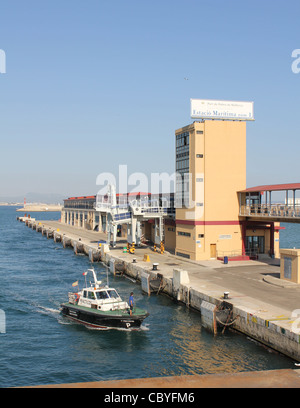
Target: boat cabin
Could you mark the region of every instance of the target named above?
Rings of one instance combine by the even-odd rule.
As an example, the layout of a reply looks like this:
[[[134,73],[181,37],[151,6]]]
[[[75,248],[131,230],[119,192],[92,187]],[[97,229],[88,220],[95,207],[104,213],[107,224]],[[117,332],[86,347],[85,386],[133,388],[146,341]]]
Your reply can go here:
[[[105,311],[121,309],[125,309],[129,308],[128,303],[123,301],[115,289],[107,287],[103,288],[96,288],[90,287],[92,288],[84,288],[82,291],[78,292],[79,299],[77,299],[79,306],[83,306],[101,310]]]

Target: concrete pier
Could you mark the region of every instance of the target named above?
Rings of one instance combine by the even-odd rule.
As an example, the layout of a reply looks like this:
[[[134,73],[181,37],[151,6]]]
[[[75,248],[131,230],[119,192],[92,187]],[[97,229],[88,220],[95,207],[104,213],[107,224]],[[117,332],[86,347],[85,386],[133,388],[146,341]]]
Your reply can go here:
[[[59,232],[63,247],[69,245],[74,248],[74,252],[80,250],[92,259],[91,253],[97,255],[97,259],[109,266],[112,262],[124,264],[125,273],[140,282],[142,273],[149,274],[150,279],[156,278],[158,273],[163,276],[162,292],[202,313],[202,320],[207,328],[214,331],[215,325],[215,311],[222,303],[226,294],[226,302],[231,305],[234,321],[230,327],[283,354],[295,360],[300,362],[300,339],[299,334],[297,309],[300,309],[300,285],[280,280],[280,274],[279,261],[269,258],[258,261],[244,261],[232,262],[226,265],[221,261],[192,261],[177,257],[169,253],[162,254],[154,252],[150,247],[137,248],[134,254],[124,253],[125,241],[119,240],[115,249],[109,249],[107,245],[102,245],[100,251],[98,241],[106,239],[106,235],[98,232],[84,230],[55,221],[43,221],[29,220],[26,224],[32,228],[32,222],[42,226],[42,230]],[[184,271],[182,280],[178,278],[178,270]],[[154,271],[153,263],[158,264]]]

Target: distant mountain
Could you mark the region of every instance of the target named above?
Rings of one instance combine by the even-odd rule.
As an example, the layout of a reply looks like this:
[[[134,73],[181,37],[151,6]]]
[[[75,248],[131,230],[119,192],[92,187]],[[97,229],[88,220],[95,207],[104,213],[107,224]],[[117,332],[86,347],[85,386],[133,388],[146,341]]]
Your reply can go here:
[[[46,194],[41,193],[29,192],[22,196],[21,195],[15,196],[0,196],[0,202],[15,203],[23,203],[25,197],[27,203],[35,203],[56,204],[63,204],[63,200],[68,197],[61,194],[49,193],[44,193]]]

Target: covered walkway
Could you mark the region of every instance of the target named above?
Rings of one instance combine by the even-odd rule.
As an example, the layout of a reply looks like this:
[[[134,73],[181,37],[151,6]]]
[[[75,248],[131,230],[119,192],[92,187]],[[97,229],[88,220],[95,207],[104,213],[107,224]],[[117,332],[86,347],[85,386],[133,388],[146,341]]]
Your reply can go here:
[[[300,223],[300,200],[296,198],[296,191],[300,190],[300,183],[291,183],[289,184],[263,185],[264,186],[253,187],[239,192],[239,198],[240,208],[239,215],[245,217],[250,218],[253,220],[264,221],[268,220],[274,222],[289,222]],[[276,202],[272,201],[272,192],[282,192],[284,199]]]

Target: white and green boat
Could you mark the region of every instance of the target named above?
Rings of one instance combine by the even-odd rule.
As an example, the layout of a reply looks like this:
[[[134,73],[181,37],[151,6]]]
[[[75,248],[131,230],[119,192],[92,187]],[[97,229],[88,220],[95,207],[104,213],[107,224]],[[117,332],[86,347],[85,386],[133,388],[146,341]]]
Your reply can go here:
[[[87,286],[78,292],[69,292],[69,302],[61,304],[61,311],[62,315],[76,322],[92,328],[105,329],[113,328],[124,329],[138,329],[144,320],[150,313],[137,307],[134,307],[131,316],[128,303],[123,301],[115,289],[106,285],[102,286],[102,281],[98,281],[94,269],[90,269],[84,273],[85,277],[89,271],[93,274],[94,282],[90,282],[90,287]]]

